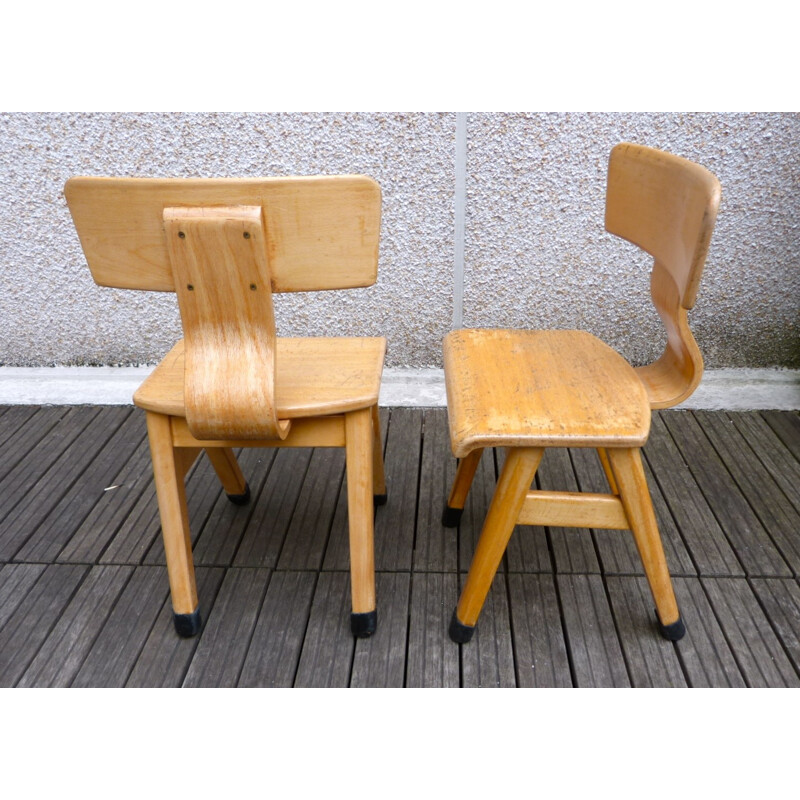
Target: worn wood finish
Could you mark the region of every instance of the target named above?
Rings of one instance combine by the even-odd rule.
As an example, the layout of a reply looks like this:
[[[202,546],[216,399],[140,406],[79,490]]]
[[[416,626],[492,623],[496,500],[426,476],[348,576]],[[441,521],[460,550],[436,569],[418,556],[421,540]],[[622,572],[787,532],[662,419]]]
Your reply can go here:
[[[386,495],[378,399],[386,342],[380,337],[278,339],[271,294],[277,292],[367,287],[376,281],[380,224],[380,189],[373,180],[359,175],[309,178],[217,180],[72,178],[64,192],[90,268],[99,285],[176,292],[184,335],[134,394],[134,403],[146,411],[156,493],[176,624],[189,614],[196,625],[199,611],[192,549],[198,534],[192,535],[185,483],[203,449],[229,499],[245,503],[253,492],[233,450],[244,447],[331,447],[345,449],[353,614],[371,614],[375,609],[373,498]],[[201,554],[211,563],[232,557],[204,540]],[[327,541],[327,529],[315,557],[320,564]],[[228,549],[234,548],[240,537],[232,535]],[[227,516],[217,508],[214,517]]]
[[[48,563],[0,563],[0,677],[8,686],[181,686],[192,670],[191,685],[287,686],[493,686],[794,686],[800,679],[800,585],[796,577],[744,577],[738,560],[716,562],[716,574],[698,576],[691,562],[671,564],[672,582],[688,634],[677,643],[664,642],[657,633],[649,587],[642,576],[621,573],[622,559],[610,570],[582,557],[568,560],[558,547],[558,533],[568,531],[576,538],[564,544],[575,556],[577,543],[593,547],[598,531],[518,526],[489,594],[486,612],[470,644],[460,647],[449,640],[446,628],[463,579],[454,556],[434,571],[435,560],[415,559],[410,567],[376,569],[379,628],[373,637],[353,643],[347,628],[350,600],[345,461],[339,450],[249,449],[237,455],[252,484],[252,504],[240,507],[229,504],[209,460],[200,457],[185,479],[194,537],[197,590],[207,627],[194,639],[175,638],[149,458],[139,459],[139,477],[127,472],[134,498],[103,490],[112,480],[93,464],[102,463],[111,437],[87,435],[105,422],[119,426],[118,409],[106,408],[72,417],[71,441],[85,453],[84,468],[93,480],[81,480],[69,470],[69,452],[56,464],[43,457],[41,468],[58,487],[60,473],[69,477],[58,502],[80,504],[84,493],[109,503],[94,523],[112,525],[113,536],[87,540],[86,517],[65,515],[66,547]],[[431,508],[425,512],[427,473],[437,479],[437,517],[450,485],[445,476],[425,472],[425,442],[441,455],[448,447],[444,410],[402,409],[397,427],[423,437],[422,466],[417,488],[417,510],[409,497],[397,511],[416,520],[417,549],[427,535],[453,552],[460,546],[471,554],[473,533],[459,546],[460,530],[442,529]],[[792,412],[692,413],[704,435],[723,453],[746,452],[760,442],[758,461],[769,454],[791,474],[792,454],[775,431]],[[655,431],[644,451],[652,463],[648,481],[658,487],[668,509],[701,492],[677,447],[661,447],[657,459],[650,459],[650,449],[662,436]],[[589,451],[548,450],[537,472],[537,489],[602,487],[603,469],[595,456],[591,472],[573,455]],[[482,521],[496,481],[493,452],[485,451],[461,522],[464,529],[472,504]],[[674,520],[679,540],[695,544],[707,518],[689,513]],[[387,440],[386,461],[393,471],[405,462],[409,442],[398,436]],[[717,488],[759,506],[751,488],[731,479]],[[756,479],[766,498],[778,498],[779,480],[769,471]],[[521,557],[515,547],[528,533],[545,554]],[[66,409],[37,409],[30,420],[67,419]],[[3,498],[11,509],[27,501],[24,485]],[[671,443],[664,419],[688,413],[665,410],[654,417]],[[85,554],[84,562],[58,563],[65,553]],[[381,409],[384,432],[396,410]],[[58,438],[57,424],[42,439],[43,456],[49,437]],[[294,568],[278,566],[283,548]],[[724,456],[720,468],[733,478],[732,466]],[[17,433],[23,440],[32,431],[26,422]],[[310,560],[300,558],[303,547],[317,554]],[[609,531],[608,536],[632,540],[630,534]],[[309,510],[327,503],[325,515]],[[15,433],[5,443],[17,450]],[[710,533],[725,539],[718,525]],[[425,531],[427,516],[436,526]]]
[[[624,143],[613,148],[608,167],[605,225],[610,233],[630,241],[654,257],[650,294],[667,332],[666,350],[655,363],[635,369],[620,355],[588,332],[563,330],[455,330],[444,338],[444,363],[452,452],[460,461],[448,502],[449,509],[462,509],[483,448],[595,448],[608,487],[585,494],[535,489],[522,498],[499,483],[457,612],[458,622],[473,628],[480,612],[479,602],[495,570],[514,525],[632,530],[663,625],[679,624],[680,619],[640,454],[650,432],[651,409],[671,407],[688,397],[699,384],[703,369],[702,358],[688,324],[687,310],[694,304],[720,201],[720,183],[709,171],[684,159],[646,147]],[[516,457],[512,450],[503,469]],[[497,504],[508,504],[502,513]]]
[[[272,291],[308,291],[372,286],[377,276],[377,259],[380,230],[380,188],[375,181],[365,176],[321,176],[289,178],[187,179],[73,177],[65,184],[65,196],[93,277],[99,285],[133,289],[174,291],[174,281],[163,231],[163,210],[170,207],[227,206],[261,206],[269,235],[268,250]]]
[[[453,454],[460,459],[479,447],[620,446],[640,446],[646,441],[649,429],[650,407],[644,388],[629,364],[612,349],[588,333],[581,331],[543,331],[462,329],[448,333],[444,345],[445,379]]]

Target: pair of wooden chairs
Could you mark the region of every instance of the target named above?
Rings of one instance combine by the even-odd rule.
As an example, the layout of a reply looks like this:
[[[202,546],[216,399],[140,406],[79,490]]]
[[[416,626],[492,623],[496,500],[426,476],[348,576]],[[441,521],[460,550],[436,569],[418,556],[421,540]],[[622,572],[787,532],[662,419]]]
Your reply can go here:
[[[355,636],[371,636],[377,625],[373,548],[373,506],[386,500],[377,400],[385,350],[384,338],[280,338],[276,334],[271,293],[366,287],[376,281],[380,224],[380,189],[373,180],[360,176],[271,179],[142,179],[72,178],[64,190],[93,278],[102,286],[176,292],[185,334],[133,396],[136,405],[145,409],[176,629],[181,636],[195,635],[202,626],[195,583],[184,478],[198,455],[204,450],[232,503],[247,503],[250,493],[233,451],[241,447],[345,447],[346,455],[352,594],[351,630]],[[611,151],[605,228],[653,255],[652,298],[668,332],[665,352],[654,364],[636,369],[595,337],[580,331],[458,330],[445,339],[445,370],[452,449],[460,464],[444,513],[445,525],[457,525],[483,448],[506,447],[507,455],[463,591],[449,628],[452,640],[469,641],[491,583],[516,523],[632,530],[651,586],[662,634],[675,640],[684,634],[638,450],[647,441],[651,408],[664,408],[684,400],[699,384],[703,362],[686,320],[696,294],[719,202],[719,183],[710,172],[686,160],[646,147],[624,144]],[[608,495],[531,491],[536,469],[546,447],[596,447],[610,484]]]

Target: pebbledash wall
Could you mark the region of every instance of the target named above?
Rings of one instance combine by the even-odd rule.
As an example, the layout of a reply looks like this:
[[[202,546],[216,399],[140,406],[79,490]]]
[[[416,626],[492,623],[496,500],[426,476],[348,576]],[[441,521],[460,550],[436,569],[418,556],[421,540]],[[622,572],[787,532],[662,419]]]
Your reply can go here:
[[[389,342],[387,367],[441,368],[441,339],[454,326],[583,328],[591,331],[639,365],[656,357],[664,344],[660,323],[649,302],[649,258],[603,231],[603,210],[608,153],[618,141],[631,141],[664,149],[705,165],[722,181],[723,199],[698,302],[690,318],[709,368],[800,368],[800,254],[800,115],[795,113],[318,113],[299,114],[129,113],[0,114],[0,365],[13,368],[64,365],[146,365],[156,363],[182,333],[174,295],[101,289],[91,281],[63,196],[63,183],[72,175],[159,176],[251,176],[365,173],[379,181],[383,194],[383,215],[378,284],[365,290],[277,296],[278,329],[282,335],[386,335]]]

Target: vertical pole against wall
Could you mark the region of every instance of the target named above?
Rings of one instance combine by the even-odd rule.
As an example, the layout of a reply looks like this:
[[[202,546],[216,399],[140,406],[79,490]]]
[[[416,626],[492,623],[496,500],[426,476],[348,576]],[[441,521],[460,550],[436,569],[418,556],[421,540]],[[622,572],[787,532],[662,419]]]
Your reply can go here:
[[[466,112],[456,112],[455,168],[455,230],[454,253],[453,308],[452,328],[457,329],[463,327],[464,254],[465,231],[466,191],[466,171],[467,151]]]

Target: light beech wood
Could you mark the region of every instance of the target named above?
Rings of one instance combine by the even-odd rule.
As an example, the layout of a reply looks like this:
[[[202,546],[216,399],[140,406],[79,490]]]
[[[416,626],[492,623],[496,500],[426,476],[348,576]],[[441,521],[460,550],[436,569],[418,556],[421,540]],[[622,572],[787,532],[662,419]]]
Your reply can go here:
[[[500,475],[457,608],[457,615],[460,622],[468,626],[475,625],[517,520],[543,454],[542,448],[515,448],[509,450]]]
[[[149,442],[161,523],[173,609],[176,614],[192,614],[197,608],[198,604],[184,481],[186,462],[181,463],[172,442],[168,417],[148,412],[146,417]]]
[[[352,629],[359,636],[374,631],[375,591],[372,494],[386,494],[378,400],[386,343],[385,338],[278,338],[276,332],[271,293],[371,286],[376,281],[380,214],[380,190],[373,180],[360,176],[286,179],[199,180],[75,178],[64,189],[93,276],[100,285],[177,292],[184,335],[134,394],[134,403],[146,412],[174,612],[192,617],[175,621],[182,635],[195,633],[199,620],[184,479],[199,453],[205,451],[226,493],[236,502],[246,502],[250,492],[232,447],[345,447],[346,454],[353,610]]]
[[[204,449],[226,493],[232,495],[243,495],[247,488],[247,483],[231,448],[225,447],[208,447]]]
[[[292,422],[277,419],[274,394],[276,335],[266,251],[266,236],[262,226],[260,206],[229,207],[169,208],[164,210],[164,225],[185,337],[184,410],[189,429],[199,438],[284,439]]]
[[[518,524],[578,528],[626,529],[630,527],[622,504],[618,496],[589,493],[534,491],[527,494],[518,519]]]
[[[174,291],[174,280],[163,229],[164,208],[207,206],[260,206],[263,210],[268,243],[271,286],[275,292],[339,289],[370,286],[376,281],[380,227],[380,187],[367,176],[314,176],[281,178],[208,179],[75,177],[67,181],[64,192],[88,263],[96,284],[121,288]]]
[[[324,417],[301,419],[295,420],[287,437],[282,440],[267,440],[255,442],[251,440],[200,440],[195,438],[189,429],[185,419],[174,416],[170,417],[172,435],[174,446],[184,448],[203,448],[209,450],[217,448],[268,447],[272,448],[293,447],[345,447],[346,441],[344,419],[344,414]]]
[[[620,497],[638,548],[661,623],[667,626],[675,623],[680,616],[671,581],[646,479],[639,449],[619,449],[608,452],[620,492]]]
[[[463,329],[450,332],[444,342],[445,381],[453,454],[460,459],[476,448],[503,446],[509,447],[546,446],[635,446],[645,443],[649,431],[650,409],[646,392],[631,366],[615,351],[587,332],[575,331],[474,330]]]
[[[709,171],[684,159],[641,146],[624,144],[615,147],[610,157],[605,221],[607,230],[638,245],[655,258],[651,279],[651,298],[665,326],[667,342],[663,355],[652,364],[634,369],[625,359],[586,331],[458,330],[447,335],[443,346],[452,453],[461,460],[448,502],[449,509],[462,509],[482,448],[504,446],[509,450],[456,611],[457,623],[473,628],[515,524],[581,528],[632,529],[654,599],[664,635],[677,638],[683,630],[639,453],[649,434],[651,409],[675,405],[688,397],[701,381],[703,360],[689,328],[687,311],[694,304],[720,200],[719,182]],[[543,447],[596,447],[612,494],[599,494],[529,490]],[[456,641],[469,641],[467,633],[455,626],[450,629]]]
[[[374,568],[373,521],[373,452],[374,436],[372,416],[369,408],[345,414],[346,444],[346,464],[351,564],[351,585],[352,609],[355,614],[368,613],[376,608]]]
[[[386,349],[386,339],[378,337],[348,338],[343,337],[327,338],[289,338],[277,337],[275,395],[277,416],[281,419],[296,419],[341,413],[374,405],[378,402],[383,361]],[[180,417],[185,416],[184,393],[185,351],[184,340],[180,340],[170,351],[134,394],[134,403],[143,409]]]
[[[459,461],[452,488],[448,500],[448,506],[453,509],[463,509],[478,466],[483,452],[483,448],[478,448],[468,453],[462,458]]]

